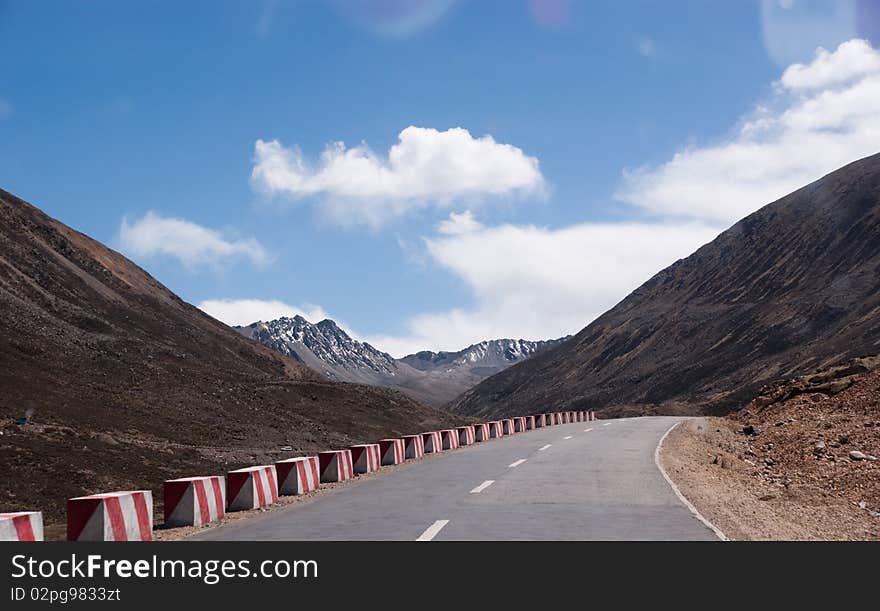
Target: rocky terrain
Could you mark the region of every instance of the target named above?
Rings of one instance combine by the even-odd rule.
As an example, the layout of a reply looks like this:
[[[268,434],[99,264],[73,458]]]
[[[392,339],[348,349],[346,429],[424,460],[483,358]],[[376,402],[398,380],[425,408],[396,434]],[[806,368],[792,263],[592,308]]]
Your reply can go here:
[[[660,455],[665,469],[689,500],[731,539],[880,540],[880,371],[877,357],[856,360],[847,364],[766,387],[745,409],[728,417],[702,418],[686,422],[669,436]]]
[[[858,356],[880,353],[880,155],[874,155],[846,166],[748,216],[690,256],[661,271],[570,340],[488,378],[464,394],[451,408],[458,413],[485,417],[541,411],[551,404],[558,409],[604,409],[604,415],[664,413],[721,414],[745,406],[763,385],[841,363]]]
[[[534,341],[505,339],[485,341],[456,352],[438,352],[424,351],[398,359],[378,350],[369,344],[353,339],[333,321],[328,319],[314,324],[299,315],[235,328],[240,333],[298,361],[332,380],[369,384],[394,388],[428,404],[439,407],[446,404],[466,390],[486,378],[549,347],[559,344],[567,338],[545,341]]]
[[[125,257],[53,219],[5,191],[0,191],[0,465],[0,511],[36,509],[45,511],[49,534],[64,518],[64,500],[77,495],[122,489],[160,488],[162,480],[179,476],[222,473],[227,469],[323,449],[456,424],[462,421],[393,390],[331,381],[302,364],[246,338],[183,301]]]

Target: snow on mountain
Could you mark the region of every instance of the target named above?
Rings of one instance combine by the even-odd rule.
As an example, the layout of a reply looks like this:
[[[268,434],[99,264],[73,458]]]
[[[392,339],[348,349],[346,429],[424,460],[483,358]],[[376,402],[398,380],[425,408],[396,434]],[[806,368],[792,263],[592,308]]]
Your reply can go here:
[[[457,352],[422,351],[397,360],[367,343],[352,338],[333,321],[326,319],[314,324],[298,315],[292,318],[284,317],[268,322],[256,322],[244,327],[236,327],[237,331],[305,364],[333,380],[361,383],[397,388],[427,403],[437,406],[443,405],[485,378],[564,340],[535,341],[504,339],[484,341]]]

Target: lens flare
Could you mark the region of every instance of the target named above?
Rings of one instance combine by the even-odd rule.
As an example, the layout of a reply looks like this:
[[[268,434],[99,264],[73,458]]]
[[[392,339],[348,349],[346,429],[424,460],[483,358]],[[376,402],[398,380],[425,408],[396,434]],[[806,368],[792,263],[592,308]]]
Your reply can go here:
[[[339,15],[356,26],[380,36],[403,38],[410,36],[429,27],[446,15],[458,0],[330,0],[330,4]]]

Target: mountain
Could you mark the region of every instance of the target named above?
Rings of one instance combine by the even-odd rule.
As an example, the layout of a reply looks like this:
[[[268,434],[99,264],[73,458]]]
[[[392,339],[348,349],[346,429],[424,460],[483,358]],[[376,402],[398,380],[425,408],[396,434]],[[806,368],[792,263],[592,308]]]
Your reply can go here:
[[[463,420],[425,406],[407,396],[389,389],[330,381],[302,364],[248,339],[184,301],[122,255],[51,218],[29,204],[0,189],[0,465],[0,511],[42,509],[51,525],[63,520],[65,499],[86,493],[147,487],[157,490],[165,478],[222,473],[228,469],[307,452],[452,425]]]
[[[398,359],[378,350],[369,344],[353,339],[332,320],[327,319],[314,324],[298,315],[292,318],[285,317],[267,322],[256,322],[244,327],[235,327],[240,333],[298,361],[332,380],[362,383],[395,388],[430,405],[442,406],[485,378],[550,346],[555,345],[564,340],[535,341],[503,339],[481,342],[457,352],[421,352]]]
[[[550,408],[612,408],[618,413],[693,412],[722,413],[744,406],[767,383],[880,352],[880,154],[849,165],[749,215],[690,256],[661,271],[570,340],[491,377],[461,396],[451,408],[457,413],[482,416],[534,412]]]

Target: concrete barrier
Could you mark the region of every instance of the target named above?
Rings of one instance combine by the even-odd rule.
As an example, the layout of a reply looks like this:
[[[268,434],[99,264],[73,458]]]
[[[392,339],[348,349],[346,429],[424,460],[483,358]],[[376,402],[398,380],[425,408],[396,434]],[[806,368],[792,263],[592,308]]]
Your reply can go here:
[[[534,416],[535,428],[542,428],[547,426],[546,414],[538,414]]]
[[[589,419],[590,421],[594,421],[596,420],[596,416],[594,411],[589,411]]]
[[[383,439],[379,441],[381,457],[381,465],[388,466],[400,464],[404,462],[406,458],[406,440],[402,438],[396,438],[394,439]]]
[[[448,450],[457,449],[459,446],[459,435],[457,430],[449,429],[440,431],[441,435],[442,447],[443,450]]]
[[[527,417],[517,417],[513,419],[514,421],[514,430],[519,433],[527,430]]]
[[[261,465],[234,470],[227,473],[226,478],[226,488],[227,510],[232,511],[238,511],[262,508],[276,503],[278,499],[277,471],[274,465]]]
[[[380,468],[381,456],[380,448],[379,444],[361,444],[350,447],[352,458],[353,468],[353,472],[357,474],[365,474],[375,472]]]
[[[347,481],[353,477],[353,473],[352,454],[350,450],[321,451],[318,455],[319,460],[320,478],[320,483],[331,483]]]
[[[504,436],[504,429],[502,421],[493,421],[489,423],[490,425],[490,438],[499,438]]]
[[[443,448],[442,435],[440,431],[435,431],[433,432],[426,432],[422,434],[424,445],[424,453],[434,453],[442,451]]]
[[[207,477],[197,477],[181,478],[165,481],[163,487],[164,513],[164,523],[166,527],[199,526],[224,519],[226,502],[225,493],[225,478],[221,476],[209,476]]]
[[[320,484],[319,465],[318,456],[309,456],[282,460],[275,463],[276,473],[278,480],[279,495],[301,495],[316,490]]]
[[[470,445],[475,443],[476,430],[474,425],[467,426],[457,427],[456,431],[458,432],[459,438],[459,445],[462,446]]]
[[[425,452],[424,447],[424,437],[419,433],[418,435],[406,435],[402,438],[405,444],[405,459],[418,459],[423,457]]]
[[[44,541],[43,521],[42,512],[13,512],[11,513],[0,513],[0,542],[9,541]]]
[[[503,433],[506,435],[511,435],[515,433],[514,426],[514,419],[502,419],[503,427]]]
[[[114,492],[73,498],[67,500],[67,540],[72,541],[148,541],[152,539],[153,508],[152,492],[147,490]]]
[[[475,425],[475,442],[483,442],[489,440],[491,437],[491,423],[482,423]]]

